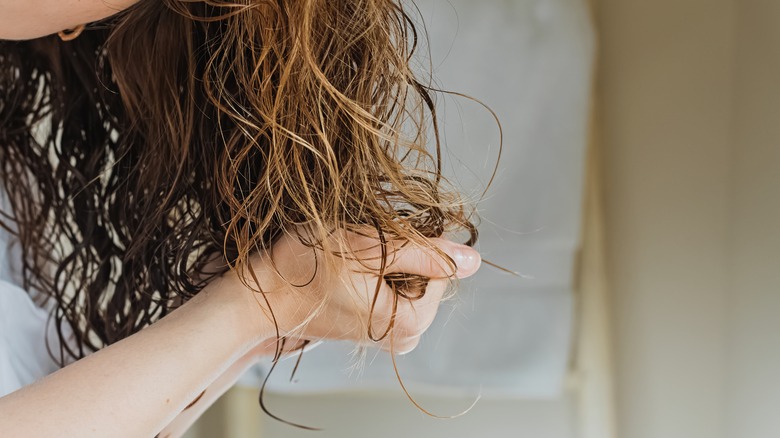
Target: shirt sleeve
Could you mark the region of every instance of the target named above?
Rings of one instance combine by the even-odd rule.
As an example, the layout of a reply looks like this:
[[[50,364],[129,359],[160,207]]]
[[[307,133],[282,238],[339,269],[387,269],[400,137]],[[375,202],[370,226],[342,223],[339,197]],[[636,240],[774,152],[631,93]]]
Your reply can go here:
[[[59,367],[49,354],[46,343],[48,330],[47,326],[48,312],[36,305],[25,291],[16,285],[6,280],[0,279],[0,396],[6,395],[43,377],[57,370]]]
[[[59,351],[59,340],[54,325],[49,323],[49,310],[36,305],[29,293],[21,287],[21,263],[22,253],[17,239],[4,229],[0,227],[0,396],[4,396],[22,387],[30,384],[59,369],[57,362],[50,356],[47,345],[47,338],[55,353]],[[7,211],[7,199],[4,188],[0,187],[0,210]]]

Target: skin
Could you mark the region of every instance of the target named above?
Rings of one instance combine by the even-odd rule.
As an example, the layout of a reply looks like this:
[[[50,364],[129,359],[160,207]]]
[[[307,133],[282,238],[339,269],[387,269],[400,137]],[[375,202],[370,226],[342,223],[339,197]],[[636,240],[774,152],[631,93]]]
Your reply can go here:
[[[0,39],[9,39],[16,40],[31,39],[55,33],[67,29],[73,28],[81,24],[99,20],[110,16],[135,4],[138,0],[0,0]]]
[[[35,383],[0,399],[0,428],[4,435],[35,437],[62,436],[131,437],[152,436],[163,430],[163,436],[180,436],[208,405],[234,383],[236,378],[261,355],[272,351],[276,332],[268,313],[268,307],[260,296],[241,283],[236,272],[231,272],[210,283],[200,294],[156,323],[134,335],[78,361]],[[308,323],[296,330],[298,339],[343,339],[364,342],[369,303],[377,280],[357,261],[345,261],[329,266],[320,266],[311,283],[304,287],[290,287],[271,265],[268,254],[256,256],[253,264],[260,287],[264,290],[283,333],[298,328],[308,319]],[[433,320],[449,277],[467,277],[477,271],[480,262],[479,255],[472,249],[439,238],[432,241],[459,264],[457,272],[452,273],[445,262],[430,249],[412,246],[396,249],[388,272],[404,272],[433,278],[421,300],[413,302],[401,300],[392,339],[396,352],[410,351]],[[315,254],[292,237],[283,237],[273,248],[273,259],[278,272],[291,281],[312,277]],[[373,319],[380,326],[389,319],[392,296],[386,285],[381,291]],[[351,236],[351,248],[367,248],[373,244],[369,238]],[[378,251],[355,251],[368,261],[377,256]],[[206,394],[191,408],[178,415],[205,390]],[[391,343],[385,342],[378,346],[388,350]]]
[[[315,260],[324,260],[291,237],[284,237],[273,247],[273,268],[269,254],[256,255],[253,264],[254,273],[269,302],[240,282],[236,272],[231,272],[213,281],[197,296],[146,329],[74,363],[35,383],[0,399],[0,428],[5,436],[45,437],[60,436],[132,437],[160,435],[165,438],[181,436],[206,408],[234,383],[240,375],[261,357],[275,352],[276,328],[269,315],[272,308],[282,334],[294,332],[292,346],[300,340],[338,339],[366,343],[368,309],[378,279],[356,260],[315,267]],[[400,299],[391,348],[397,353],[409,352],[417,345],[420,336],[432,322],[444,291],[451,278],[464,278],[476,272],[480,264],[479,254],[472,249],[443,239],[432,239],[433,243],[457,263],[456,273],[432,249],[411,246],[389,249],[394,252],[388,272],[402,272],[431,278],[423,298],[413,303]],[[28,39],[47,35],[107,17],[134,4],[136,0],[0,0],[0,39]],[[383,330],[390,318],[393,294],[385,284],[372,319],[376,330]],[[375,240],[350,234],[349,244],[370,268],[377,250],[361,250],[377,245]],[[375,346],[390,351],[391,343],[387,340]],[[294,284],[310,282],[306,287],[292,288],[285,279]],[[186,409],[196,398],[198,402]]]

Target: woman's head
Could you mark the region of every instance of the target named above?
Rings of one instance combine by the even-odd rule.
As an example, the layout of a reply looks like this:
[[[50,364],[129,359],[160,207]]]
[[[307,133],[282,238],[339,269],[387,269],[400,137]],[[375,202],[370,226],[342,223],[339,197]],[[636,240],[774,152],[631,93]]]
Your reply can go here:
[[[431,91],[411,67],[418,37],[413,21],[399,3],[387,0],[304,0],[244,1],[145,0],[104,22],[90,24],[77,39],[65,43],[54,36],[28,42],[0,42],[0,164],[23,245],[26,287],[40,290],[57,301],[56,319],[68,321],[79,337],[77,350],[67,352],[77,357],[138,331],[198,291],[213,273],[203,271],[217,254],[229,265],[245,265],[253,252],[268,248],[283,233],[303,229],[308,245],[319,246],[338,229],[358,231],[373,228],[382,240],[410,240],[418,243],[460,228],[477,237],[465,207],[442,179],[434,103]],[[336,258],[343,248],[337,244],[325,249]]]

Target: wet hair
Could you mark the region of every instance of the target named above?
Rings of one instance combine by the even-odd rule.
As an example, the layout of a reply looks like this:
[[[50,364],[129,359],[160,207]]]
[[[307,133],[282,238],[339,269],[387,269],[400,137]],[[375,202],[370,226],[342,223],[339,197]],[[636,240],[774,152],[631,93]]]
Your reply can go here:
[[[395,240],[430,246],[429,239],[465,229],[468,245],[476,241],[476,230],[465,202],[443,179],[434,90],[429,77],[413,69],[420,34],[405,6],[392,0],[143,0],[114,17],[90,25],[76,40],[64,42],[54,35],[31,41],[0,41],[0,172],[11,206],[1,223],[21,241],[24,287],[55,303],[53,318],[62,340],[68,325],[76,338],[61,344],[60,358],[79,358],[141,330],[199,292],[209,280],[231,268],[250,266],[250,255],[269,249],[282,234],[303,232],[300,238],[329,257],[344,257],[343,246],[324,247],[341,229],[364,233],[371,228],[382,246]],[[424,289],[426,278],[386,277],[379,273],[402,298],[414,299]],[[208,269],[215,258],[222,261],[216,271]],[[378,340],[389,333],[371,333],[366,336]]]

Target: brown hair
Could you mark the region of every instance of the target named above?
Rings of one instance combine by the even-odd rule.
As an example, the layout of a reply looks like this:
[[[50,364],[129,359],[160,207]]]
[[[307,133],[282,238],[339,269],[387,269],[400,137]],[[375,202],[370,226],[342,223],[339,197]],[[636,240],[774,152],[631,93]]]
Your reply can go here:
[[[383,243],[394,239],[422,244],[451,230],[468,230],[472,245],[477,235],[466,207],[441,177],[440,147],[432,89],[410,67],[419,39],[414,23],[401,4],[388,0],[205,0],[146,0],[103,22],[90,24],[79,38],[65,43],[54,36],[23,42],[0,41],[0,172],[12,206],[2,225],[16,231],[22,243],[24,286],[56,301],[54,316],[58,329],[66,321],[76,334],[75,344],[64,343],[59,355],[77,358],[139,331],[198,292],[210,279],[232,266],[247,266],[250,254],[269,248],[282,233],[305,228],[309,245],[321,246],[331,231],[375,229]],[[398,293],[424,286],[425,279],[396,278]],[[218,254],[226,264],[218,273],[206,272],[206,264]]]

